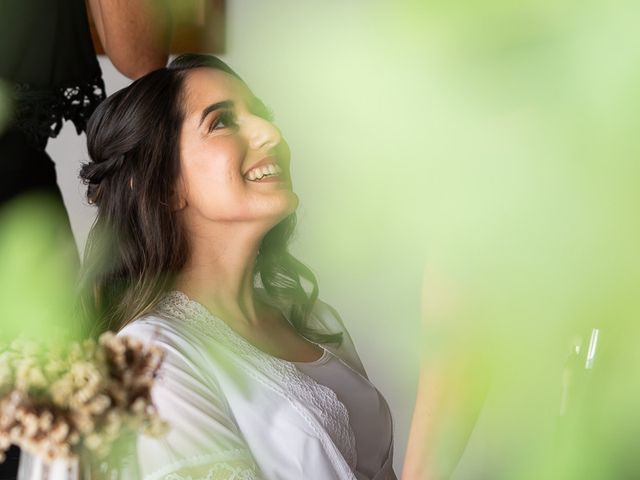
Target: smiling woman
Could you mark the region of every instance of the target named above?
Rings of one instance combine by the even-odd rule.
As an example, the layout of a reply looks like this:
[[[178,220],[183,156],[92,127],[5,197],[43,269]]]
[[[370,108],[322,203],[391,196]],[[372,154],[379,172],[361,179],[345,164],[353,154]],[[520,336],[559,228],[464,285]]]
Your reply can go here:
[[[185,117],[180,134],[180,172],[176,194],[182,207],[187,205],[191,207],[181,212],[187,225],[199,224],[199,219],[205,218],[211,221],[241,221],[261,222],[266,232],[293,212],[298,204],[297,196],[292,192],[289,172],[289,151],[279,131],[269,120],[260,104],[245,84],[226,72],[212,69],[198,69],[191,72],[185,84],[184,93]],[[277,182],[255,181],[266,173],[271,174],[270,165],[274,172],[277,165],[283,174],[269,178]],[[259,189],[256,184],[264,184]]]
[[[97,219],[88,239],[82,278],[84,312],[94,320],[93,331],[113,329],[160,346],[167,354],[152,394],[160,412],[172,427],[166,439],[138,438],[138,462],[143,478],[393,479],[393,421],[385,398],[369,380],[346,328],[336,311],[318,298],[317,280],[311,270],[287,251],[295,224],[298,201],[290,176],[290,150],[268,109],[231,68],[213,56],[182,54],[167,67],[149,74],[108,98],[91,117],[87,138],[91,160],[80,172],[88,187],[88,200],[98,206]]]

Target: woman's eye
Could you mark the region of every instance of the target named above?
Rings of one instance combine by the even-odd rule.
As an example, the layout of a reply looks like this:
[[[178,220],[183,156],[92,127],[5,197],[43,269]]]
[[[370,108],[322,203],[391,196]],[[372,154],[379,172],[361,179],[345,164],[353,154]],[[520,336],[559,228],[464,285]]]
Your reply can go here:
[[[213,121],[209,127],[209,132],[210,132],[216,129],[227,128],[227,127],[236,126],[235,118],[233,114],[227,111],[221,114],[218,118]]]

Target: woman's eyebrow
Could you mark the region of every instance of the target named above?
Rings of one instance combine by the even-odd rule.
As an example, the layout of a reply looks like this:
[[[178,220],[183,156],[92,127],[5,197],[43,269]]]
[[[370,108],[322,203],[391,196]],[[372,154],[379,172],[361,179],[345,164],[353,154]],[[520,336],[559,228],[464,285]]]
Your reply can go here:
[[[234,106],[234,102],[230,100],[225,100],[218,102],[214,103],[206,107],[202,112],[200,121],[198,126],[201,126],[208,114],[218,109],[225,108],[231,108]]]

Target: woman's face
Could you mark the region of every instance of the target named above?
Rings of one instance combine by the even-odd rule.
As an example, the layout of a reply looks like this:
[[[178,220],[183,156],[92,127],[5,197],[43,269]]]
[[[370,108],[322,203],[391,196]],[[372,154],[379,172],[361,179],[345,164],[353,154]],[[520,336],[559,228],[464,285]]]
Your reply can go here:
[[[184,83],[184,120],[180,134],[180,173],[177,184],[178,207],[187,217],[188,226],[195,227],[217,222],[227,225],[239,222],[258,225],[267,231],[295,210],[298,204],[298,197],[293,193],[289,169],[290,152],[278,129],[271,123],[267,109],[240,80],[222,71],[206,68],[198,68],[189,72]]]

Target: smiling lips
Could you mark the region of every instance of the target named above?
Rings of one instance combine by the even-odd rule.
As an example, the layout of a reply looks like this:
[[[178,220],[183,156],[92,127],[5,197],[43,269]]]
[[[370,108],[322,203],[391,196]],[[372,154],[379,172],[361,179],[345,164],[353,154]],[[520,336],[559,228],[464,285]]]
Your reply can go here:
[[[248,171],[244,176],[247,179],[251,181],[259,181],[264,178],[275,177],[279,177],[282,172],[281,167],[275,163],[268,163],[261,166],[257,166]]]

